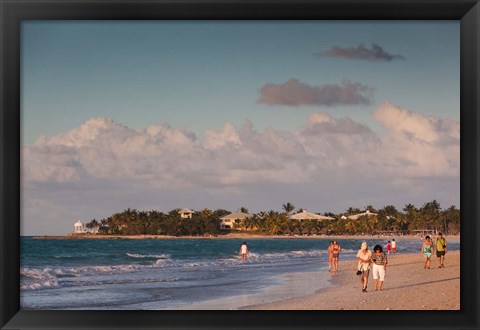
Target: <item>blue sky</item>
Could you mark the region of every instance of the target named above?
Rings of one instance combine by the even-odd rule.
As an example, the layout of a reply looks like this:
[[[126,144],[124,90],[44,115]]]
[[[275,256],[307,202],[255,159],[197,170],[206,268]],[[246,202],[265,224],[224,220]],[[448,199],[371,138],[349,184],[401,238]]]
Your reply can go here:
[[[184,131],[197,137],[188,148],[215,148],[229,141],[251,156],[256,150],[243,148],[246,144],[242,129],[248,123],[270,149],[275,142],[296,140],[309,157],[325,157],[336,160],[337,168],[345,165],[344,156],[333,154],[327,148],[339,143],[346,148],[361,140],[366,152],[381,152],[370,148],[378,142],[385,148],[409,147],[404,135],[424,137],[427,142],[450,141],[458,124],[460,114],[459,105],[460,26],[458,21],[375,21],[116,21],[24,21],[21,26],[22,140],[27,164],[23,180],[26,193],[25,233],[40,233],[40,228],[68,230],[71,224],[60,217],[69,215],[63,208],[68,204],[56,195],[64,188],[73,199],[87,189],[95,189],[87,182],[105,182],[105,187],[120,184],[121,180],[98,172],[88,160],[92,153],[84,154],[85,148],[97,148],[98,126],[106,127],[107,134],[127,134],[118,143],[125,143],[132,136],[153,125],[170,125],[174,143],[185,145],[185,137],[178,138]],[[411,149],[400,160],[406,164],[417,163],[417,170],[405,171],[400,180],[378,187],[378,197],[342,196],[346,183],[341,183],[335,201],[318,203],[310,197],[299,196],[296,205],[316,212],[341,211],[349,206],[362,207],[376,202],[378,207],[390,204],[401,206],[411,198],[424,203],[436,198],[446,206],[459,203],[459,171],[458,167],[440,169],[416,159],[420,149]],[[269,209],[298,197],[297,182],[276,182],[272,173],[272,179],[262,186],[231,184],[232,195],[210,191],[209,201],[218,201],[204,207],[234,208],[254,203],[259,198],[252,191],[270,191],[269,196],[278,195],[278,184],[288,184],[292,193],[278,196],[262,208]],[[139,188],[136,196],[123,196],[105,206],[89,204],[91,212],[75,211],[70,216],[82,219],[107,216],[130,206],[155,207],[155,202],[145,203],[147,191],[157,200],[168,194],[173,201],[172,191],[161,185],[160,174],[151,174],[160,183],[146,189],[136,173],[129,184]],[[69,154],[37,171],[28,167],[42,159],[52,159],[54,143],[69,147]],[[331,130],[345,135],[332,142],[336,135],[323,136],[314,147],[306,131],[328,123]],[[192,196],[162,207],[169,209],[180,207],[200,208],[198,194]],[[354,58],[363,50],[370,55],[376,46],[392,60]],[[134,173],[128,159],[114,159],[124,165],[125,173]],[[404,180],[420,180],[425,184],[412,190]],[[360,191],[365,182],[349,178],[349,185]],[[177,175],[201,177],[199,169],[194,168]],[[99,154],[113,153],[121,146],[108,144]],[[219,171],[231,179],[233,167],[225,164]],[[335,173],[329,177],[345,177],[333,167],[316,170]],[[305,164],[293,164],[282,173],[293,173]],[[219,179],[205,183],[216,187],[232,180]],[[402,131],[396,130],[391,120],[402,120]],[[80,145],[65,141],[73,137],[87,141]],[[59,207],[58,216],[41,210],[47,205],[49,210]],[[335,48],[354,57],[332,55]],[[304,93],[316,95],[316,101],[307,102]],[[359,138],[352,136],[352,130],[367,132]],[[313,174],[302,181],[321,180]],[[445,164],[456,158],[455,148]],[[114,122],[93,121],[103,116]],[[357,96],[367,97],[369,102],[358,102]],[[307,193],[323,195],[312,187]],[[127,127],[130,131],[121,131],[116,124]],[[450,187],[444,192],[438,193],[438,187]],[[165,146],[147,146],[158,151]],[[237,207],[239,196],[243,196],[243,203]],[[194,186],[190,191],[202,190],[201,186]],[[333,99],[334,106],[325,102]],[[145,164],[154,159],[146,157]],[[294,99],[297,105],[287,104]],[[253,177],[242,177],[245,182]]]
[[[200,132],[207,128],[218,127],[228,120],[238,124],[248,117],[260,127],[270,126],[287,129],[302,122],[305,115],[319,108],[310,106],[293,109],[282,106],[269,106],[256,104],[259,88],[268,82],[282,83],[293,77],[313,85],[337,83],[344,79],[360,82],[375,88],[374,104],[391,101],[420,112],[459,120],[459,22],[302,22],[87,22],[54,22],[43,21],[22,23],[22,104],[24,143],[29,144],[42,134],[56,134],[77,126],[93,116],[108,116],[138,129],[152,123],[167,122],[177,127],[184,127]],[[376,43],[392,54],[402,54],[406,59],[382,63],[316,57],[312,55],[336,45],[348,47],[362,44]],[[363,106],[355,108],[338,106],[327,110],[342,116],[349,116],[365,122],[372,107]]]

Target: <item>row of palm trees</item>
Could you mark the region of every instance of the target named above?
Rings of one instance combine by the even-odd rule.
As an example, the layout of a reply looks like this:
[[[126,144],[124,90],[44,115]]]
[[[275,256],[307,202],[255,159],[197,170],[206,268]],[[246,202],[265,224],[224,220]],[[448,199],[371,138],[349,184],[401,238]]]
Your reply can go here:
[[[378,210],[369,204],[363,211],[357,208],[349,207],[344,213],[338,214],[328,213],[322,214],[334,218],[334,220],[305,220],[301,221],[290,219],[291,212],[295,211],[295,206],[289,202],[282,205],[283,212],[273,211],[261,211],[244,220],[236,221],[233,230],[269,235],[277,235],[352,234],[377,234],[383,232],[392,232],[410,234],[417,230],[434,230],[452,233],[460,233],[460,210],[453,206],[442,210],[438,201],[434,200],[418,208],[411,204],[406,204],[402,211],[397,210],[394,205],[388,205]],[[181,219],[178,208],[165,213],[158,211],[140,211],[133,209],[128,209],[99,221],[94,219],[87,223],[86,227],[90,229],[97,229],[99,234],[112,235],[147,235],[200,236],[221,235],[229,232],[220,229],[220,217],[231,213],[223,209],[212,210],[208,209],[203,209],[194,213],[191,219]],[[366,211],[370,211],[369,215],[362,216],[354,220],[348,217]],[[241,211],[248,214],[248,209],[242,206]],[[296,211],[302,212],[303,208]]]
[[[208,209],[204,209],[194,213],[191,219],[182,219],[179,214],[180,209],[175,209],[165,213],[154,210],[150,211],[140,211],[130,208],[119,213],[116,213],[109,217],[99,220],[94,219],[87,223],[86,227],[91,230],[97,230],[98,234],[109,235],[158,235],[181,236],[217,235],[222,233],[219,228],[220,221],[219,218],[229,213],[228,211],[219,209],[214,211]]]

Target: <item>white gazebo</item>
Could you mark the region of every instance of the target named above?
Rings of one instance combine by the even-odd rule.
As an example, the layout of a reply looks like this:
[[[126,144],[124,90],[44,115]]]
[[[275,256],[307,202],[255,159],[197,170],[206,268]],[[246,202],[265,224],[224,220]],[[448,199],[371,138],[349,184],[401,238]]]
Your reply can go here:
[[[191,210],[187,208],[185,209],[183,209],[178,212],[179,213],[181,218],[184,219],[191,219],[194,212]]]
[[[301,220],[299,221],[306,220],[334,220],[334,218],[326,216],[315,214],[305,210],[303,211],[289,216],[290,219],[295,220]]]
[[[352,220],[356,220],[361,217],[364,216],[368,216],[368,217],[372,216],[376,216],[377,214],[368,210],[365,211],[365,212],[354,215],[348,216],[347,218]]]
[[[78,221],[74,224],[74,233],[78,234],[79,233],[85,233],[85,227],[83,223],[80,220]]]
[[[252,217],[253,215],[246,213],[242,212],[239,210],[235,212],[227,215],[220,218],[220,229],[226,230],[229,229],[233,229],[234,225],[235,224],[237,220],[243,220]]]

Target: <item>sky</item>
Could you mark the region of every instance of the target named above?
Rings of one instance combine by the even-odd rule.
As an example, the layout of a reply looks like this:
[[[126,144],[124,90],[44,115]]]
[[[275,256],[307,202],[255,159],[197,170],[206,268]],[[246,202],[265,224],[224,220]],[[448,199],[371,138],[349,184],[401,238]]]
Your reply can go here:
[[[460,27],[458,21],[23,21],[21,25],[22,235],[65,234],[72,232],[74,222],[101,219],[129,208],[167,212],[175,208],[236,210],[245,206],[250,212],[281,210],[282,204],[289,202],[310,212],[343,212],[349,207],[364,209],[368,204],[378,208],[392,204],[400,210],[409,202],[419,207],[435,198],[444,209],[460,203]]]

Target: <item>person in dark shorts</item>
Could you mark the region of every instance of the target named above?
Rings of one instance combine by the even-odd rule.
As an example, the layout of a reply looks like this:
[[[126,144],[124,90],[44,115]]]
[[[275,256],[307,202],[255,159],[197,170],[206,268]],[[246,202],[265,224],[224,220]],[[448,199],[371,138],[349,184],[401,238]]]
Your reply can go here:
[[[436,252],[439,264],[438,268],[442,268],[444,267],[445,255],[447,252],[447,242],[445,238],[443,237],[442,233],[438,233],[438,236],[435,243]]]

